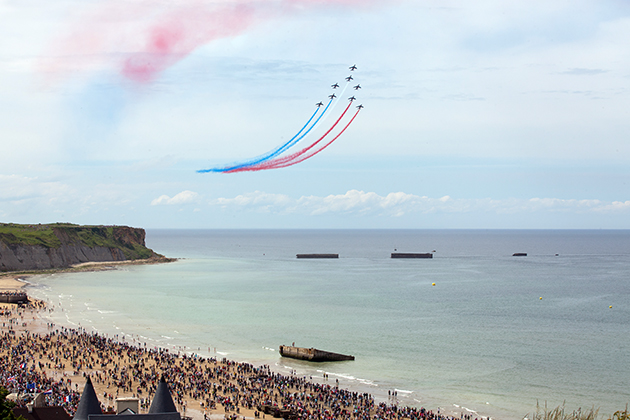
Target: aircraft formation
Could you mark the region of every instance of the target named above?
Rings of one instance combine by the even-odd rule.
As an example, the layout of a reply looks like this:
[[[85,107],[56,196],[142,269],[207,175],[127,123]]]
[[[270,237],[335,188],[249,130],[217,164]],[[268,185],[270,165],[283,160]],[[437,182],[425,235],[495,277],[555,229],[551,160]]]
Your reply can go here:
[[[321,101],[315,104],[316,110],[300,130],[289,141],[262,155],[242,162],[224,166],[198,170],[197,173],[230,173],[276,169],[291,166],[311,158],[324,150],[340,137],[352,123],[363,108],[362,104],[356,106],[356,111],[346,118],[347,122],[337,127],[348,112],[353,103],[357,99],[354,95],[348,98],[348,104],[330,127],[314,141],[303,140],[316,128],[324,124],[321,118],[332,113],[336,104],[337,95],[333,93],[328,96],[329,100],[327,104]],[[352,74],[345,78],[346,82],[339,94],[341,97],[353,79]],[[301,149],[290,154],[285,152],[298,144],[302,145]],[[330,86],[334,90],[341,88],[337,82]],[[355,65],[348,68],[352,73],[359,68]],[[356,92],[361,88],[360,83],[352,87]]]

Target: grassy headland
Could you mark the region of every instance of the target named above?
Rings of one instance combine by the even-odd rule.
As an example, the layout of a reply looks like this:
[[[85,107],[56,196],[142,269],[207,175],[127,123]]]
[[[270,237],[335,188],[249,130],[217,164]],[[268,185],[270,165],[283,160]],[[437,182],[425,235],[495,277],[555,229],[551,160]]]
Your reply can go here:
[[[0,271],[21,271],[57,269],[65,269],[81,263],[150,260],[156,262],[165,260],[164,256],[156,253],[145,245],[145,233],[143,229],[124,226],[99,226],[95,225],[83,226],[69,223],[31,224],[0,223]]]

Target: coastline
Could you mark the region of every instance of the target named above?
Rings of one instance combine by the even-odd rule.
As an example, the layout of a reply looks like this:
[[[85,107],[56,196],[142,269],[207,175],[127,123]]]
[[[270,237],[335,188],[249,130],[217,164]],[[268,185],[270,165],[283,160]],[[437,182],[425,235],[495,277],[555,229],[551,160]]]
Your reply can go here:
[[[64,331],[71,334],[81,333],[88,336],[115,340],[114,347],[121,345],[126,349],[130,348],[141,349],[143,337],[134,333],[126,334],[121,338],[97,331],[90,333],[80,326],[69,328],[61,323],[53,324],[48,316],[51,312],[64,309],[54,307],[53,303],[35,300],[36,305],[41,305],[39,309],[28,308],[23,311],[20,321],[27,324],[15,326],[15,330],[33,339],[34,335],[46,335],[53,331]],[[234,374],[240,373],[244,369],[266,369],[269,375],[276,375],[292,381],[297,381],[301,384],[292,388],[293,393],[303,392],[305,386],[320,386],[343,390],[350,393],[363,393],[354,387],[343,385],[328,377],[308,377],[293,371],[287,374],[276,367],[254,362],[238,361],[215,354],[204,359],[214,361],[204,369],[213,367]],[[217,404],[213,409],[204,408],[199,398],[185,397],[177,405],[180,412],[195,420],[207,419],[218,420],[227,418],[235,412],[231,402],[226,405]],[[101,369],[92,368],[74,371],[66,370],[50,372],[49,376],[57,380],[66,379],[78,386],[79,396],[87,373],[91,376],[99,399],[107,406],[107,401],[113,406],[113,399],[101,400],[103,395],[114,395],[112,388],[104,382],[95,381],[94,375],[102,375],[105,371]],[[455,405],[451,408],[442,406],[426,409],[426,413],[431,413],[433,420],[478,419],[491,419],[490,415],[470,410],[463,406]],[[382,407],[385,411],[394,412],[410,409],[424,409],[420,405],[409,407],[403,405],[399,397],[404,397],[405,390],[395,389],[402,396],[394,395],[386,400],[370,394],[369,397],[374,407]],[[189,347],[179,345],[177,349],[166,346],[159,349],[171,355],[176,354],[175,365],[190,359],[205,358],[200,356]],[[119,354],[113,357],[113,364],[128,370],[133,370],[132,357],[125,358]],[[138,389],[139,384],[134,382],[128,390],[118,389],[115,395],[120,397],[147,396],[133,391]],[[241,406],[238,412],[239,418],[248,419],[256,419],[256,408],[249,408]],[[225,389],[239,388],[239,381],[229,375],[218,383]],[[17,285],[22,289],[31,284],[15,279],[10,279],[10,284]],[[224,401],[232,401],[230,393],[223,393]],[[152,369],[159,369],[156,362],[148,362]],[[85,272],[101,270],[88,270],[83,267]],[[7,332],[3,325],[2,333]],[[399,418],[415,418],[403,416]],[[281,398],[281,393],[276,397]]]
[[[40,270],[32,270],[4,272],[0,273],[0,291],[7,291],[20,290],[28,284],[19,278],[25,279],[31,276],[61,273],[89,272],[102,271],[116,269],[117,266],[158,264],[176,262],[178,258],[172,258],[160,256],[146,259],[117,261],[88,262],[76,264],[69,267]]]
[[[289,409],[294,413],[317,413],[316,418],[348,418],[351,412],[382,418],[452,420],[459,417],[458,413],[437,413],[421,408],[399,406],[394,396],[386,403],[375,401],[372,395],[344,389],[325,375],[320,378],[299,377],[294,370],[288,376],[275,372],[267,365],[257,365],[212,357],[205,358],[190,352],[170,351],[164,348],[148,349],[138,336],[111,337],[95,332],[88,333],[84,328],[70,329],[47,321],[46,314],[56,310],[54,306],[35,300],[24,306],[6,304],[0,312],[2,322],[0,354],[3,360],[0,376],[0,385],[24,390],[35,374],[40,392],[51,390],[50,400],[61,404],[72,415],[78,404],[78,400],[87,376],[91,377],[100,402],[110,410],[116,397],[136,397],[140,399],[141,412],[146,412],[156,380],[161,375],[166,376],[171,387],[171,394],[181,414],[195,420],[232,418],[255,419],[266,416],[258,410]],[[9,349],[26,347],[30,348],[18,356]],[[80,346],[82,350],[77,352],[66,350]],[[487,417],[467,415],[466,419]],[[91,357],[96,352],[98,359]],[[21,289],[28,284],[22,282]]]
[[[95,272],[100,271],[113,270],[121,266],[158,264],[174,262],[178,259],[161,256],[157,256],[146,259],[119,261],[91,262],[87,262],[78,264],[65,268],[61,268],[41,270],[16,271],[0,273],[0,293],[25,292],[25,288],[31,284],[26,279],[33,276],[63,273]],[[38,305],[44,305],[47,303],[28,295],[29,304]],[[0,309],[12,308],[15,304],[0,302]],[[38,327],[37,332],[42,330]]]
[[[461,407],[459,412],[438,407],[436,412],[419,407],[403,406],[396,393],[400,391],[404,394],[405,390],[392,390],[387,400],[377,398],[367,392],[340,385],[339,379],[330,379],[327,373],[322,373],[321,377],[305,376],[300,377],[293,368],[288,373],[281,371],[290,368],[280,369],[260,362],[251,364],[245,360],[237,361],[225,357],[218,353],[205,359],[228,372],[236,366],[236,371],[240,371],[239,367],[263,369],[271,376],[287,379],[294,384],[294,391],[299,391],[312,386],[330,390],[341,390],[349,394],[362,395],[370,401],[370,410],[377,409],[392,413],[401,410],[421,410],[430,414],[434,420],[454,420],[468,415],[469,420],[491,418]],[[39,336],[47,336],[54,331],[73,334],[80,333],[109,339],[110,335],[97,331],[90,333],[80,326],[54,324],[48,314],[59,309],[53,303],[37,299],[29,295],[29,304],[24,307],[8,303],[0,303],[0,312],[9,310],[19,316],[19,325],[16,317],[7,316],[15,321],[7,325],[3,322],[1,331],[4,336],[9,331],[17,332],[19,336],[28,337],[29,342]],[[32,284],[25,280],[32,276],[65,273],[95,272],[117,269],[122,266],[133,265],[157,264],[177,261],[175,258],[160,257],[143,260],[112,262],[96,262],[82,263],[67,268],[35,271],[3,273],[0,277],[0,291],[24,291]],[[186,397],[177,403],[178,410],[194,420],[211,419],[224,419],[235,411],[227,391],[224,396],[229,403],[209,409],[199,398]],[[97,396],[111,395],[110,385],[93,379],[104,371],[92,367],[88,369],[72,371],[66,370],[48,370],[49,377],[57,381],[64,380],[68,383],[80,384],[75,399],[80,393],[86,374],[92,376]],[[114,340],[116,344],[138,349],[142,349],[141,336],[134,334],[128,334]],[[169,351],[180,362],[188,357],[204,359],[186,346],[176,346]],[[257,413],[257,407],[240,407],[237,413],[244,419],[258,419],[263,413]],[[127,390],[116,389],[116,397],[141,397],[140,393],[132,392],[133,389],[139,390],[139,382]],[[221,382],[226,391],[239,385],[239,380],[227,374],[227,382]],[[117,366],[125,364],[125,357],[113,358],[113,363]],[[156,348],[168,354],[170,346]],[[270,403],[274,404],[283,393],[279,393]],[[156,369],[158,364],[154,362],[151,366]],[[39,358],[46,357],[44,352]],[[418,418],[413,416],[401,418]],[[73,392],[71,387],[67,392]],[[109,398],[110,406],[113,400]],[[273,395],[273,389],[269,392]]]
[[[313,385],[340,389],[346,392],[369,396],[373,407],[381,407],[390,412],[396,412],[400,409],[407,410],[422,410],[430,414],[432,420],[491,420],[503,417],[488,413],[471,410],[463,405],[441,405],[429,404],[428,408],[416,398],[412,401],[406,397],[409,392],[395,387],[390,390],[391,396],[387,396],[388,390],[378,387],[368,386],[361,382],[354,384],[341,374],[329,372],[329,368],[317,369],[320,375],[298,373],[299,366],[292,366],[293,359],[287,360],[280,358],[280,362],[274,365],[265,360],[251,359],[234,354],[228,356],[216,351],[212,354],[203,350],[198,352],[189,346],[174,342],[167,344],[158,344],[155,348],[180,357],[198,357],[215,360],[218,365],[228,369],[232,366],[250,366],[267,369],[270,375],[300,380]],[[94,329],[91,333],[79,324],[63,322],[58,319],[54,322],[51,312],[66,311],[61,306],[57,307],[52,301],[48,302],[29,296],[29,300],[37,305],[41,305],[41,309],[35,311],[31,320],[20,330],[27,334],[45,334],[56,329],[68,331],[78,331],[117,341],[125,345],[134,346],[148,339],[135,331],[126,332],[121,337]],[[200,405],[199,399],[185,398],[183,404],[177,404],[178,409],[194,420],[201,420],[207,418],[213,420],[221,420],[233,413],[229,405],[209,410]],[[92,272],[115,270],[124,265],[153,264],[161,262],[143,261],[130,264],[88,263],[71,269],[55,271],[65,273]],[[71,375],[69,371],[54,373],[53,378],[68,378],[82,389],[85,378],[81,372]],[[241,408],[239,415],[244,419],[257,419],[263,414],[255,415],[255,409]],[[94,381],[92,376],[97,395],[101,396],[112,391],[105,385]],[[9,280],[13,284],[19,284],[21,290],[37,284],[19,280],[17,276]],[[117,396],[124,397],[140,396],[138,393],[121,391]],[[124,360],[114,358],[114,364],[124,366]],[[93,369],[86,372],[91,375],[98,374],[99,370]],[[232,381],[230,386],[237,387],[239,381]],[[299,386],[294,391],[300,392]],[[415,417],[400,417],[404,419]],[[52,274],[48,272],[39,274]]]
[[[75,329],[78,325],[84,326],[90,331],[98,331],[101,333],[117,334],[123,331],[127,337],[133,337],[133,333],[147,336],[150,337],[150,342],[162,346],[167,347],[172,350],[176,347],[181,350],[183,344],[187,346],[186,350],[196,349],[199,344],[203,350],[207,346],[216,346],[219,350],[220,357],[226,357],[242,361],[253,361],[261,363],[269,363],[276,366],[275,368],[282,372],[288,372],[290,367],[295,367],[300,373],[305,371],[298,365],[289,361],[285,361],[277,357],[277,353],[271,348],[276,348],[276,345],[282,343],[289,343],[293,340],[309,345],[314,344],[323,346],[323,348],[334,350],[343,350],[343,340],[336,342],[335,345],[323,344],[322,335],[317,337],[317,340],[305,343],[305,337],[294,332],[295,328],[290,328],[296,324],[300,328],[310,324],[304,322],[306,317],[302,317],[298,320],[291,318],[285,324],[283,320],[275,320],[289,333],[277,334],[272,330],[266,329],[259,334],[252,328],[242,328],[238,330],[243,340],[238,341],[231,335],[226,333],[225,325],[232,326],[236,324],[233,320],[240,322],[248,320],[256,321],[255,324],[262,324],[251,316],[254,311],[248,310],[256,305],[255,300],[249,300],[249,305],[234,305],[230,299],[236,292],[241,296],[254,295],[266,302],[270,302],[268,306],[275,312],[274,303],[277,296],[281,296],[283,302],[293,302],[291,293],[277,294],[282,291],[283,281],[284,277],[281,270],[288,268],[287,272],[294,273],[293,267],[298,267],[298,263],[292,261],[276,263],[274,259],[274,263],[268,262],[270,253],[266,243],[255,247],[249,247],[250,254],[254,255],[254,251],[258,256],[257,258],[249,258],[243,259],[242,255],[246,256],[250,255],[239,250],[237,262],[240,266],[238,270],[234,270],[234,265],[233,260],[229,259],[226,263],[224,259],[215,258],[204,260],[203,264],[193,259],[191,260],[187,258],[181,262],[182,267],[178,264],[163,266],[128,268],[119,267],[118,270],[112,270],[108,272],[94,273],[72,276],[63,276],[63,279],[57,279],[56,276],[51,276],[46,280],[47,276],[27,279],[33,283],[32,293],[37,297],[43,298],[54,304],[63,302],[64,312],[61,311],[61,306],[59,306],[55,314],[50,314],[58,325],[74,326]],[[357,382],[356,379],[361,378],[369,378],[377,380],[378,388],[371,386],[364,386],[361,388],[369,390],[366,392],[372,392],[372,389],[376,393],[384,391],[385,399],[387,396],[387,388],[391,389],[398,388],[399,397],[406,396],[403,389],[412,390],[410,394],[417,403],[433,408],[442,407],[448,409],[457,409],[457,405],[469,407],[476,409],[479,413],[486,414],[491,414],[493,418],[512,419],[522,418],[515,416],[521,413],[531,413],[536,407],[536,398],[543,396],[549,399],[549,404],[554,407],[562,403],[562,399],[541,392],[518,394],[511,392],[518,397],[512,401],[519,401],[518,398],[523,395],[529,398],[534,403],[530,403],[523,408],[521,403],[521,409],[515,410],[511,410],[516,413],[498,413],[493,409],[499,404],[495,404],[496,399],[468,399],[466,395],[461,394],[453,397],[453,393],[446,389],[446,393],[442,393],[443,389],[439,385],[434,388],[431,380],[436,374],[440,375],[441,381],[445,378],[449,378],[449,374],[453,373],[458,368],[465,369],[465,372],[477,372],[483,369],[475,369],[476,366],[472,360],[462,360],[454,359],[459,362],[459,366],[450,370],[450,365],[440,364],[438,369],[430,370],[424,369],[418,372],[418,377],[423,378],[421,382],[429,384],[423,387],[406,386],[407,382],[400,386],[396,386],[396,380],[400,378],[407,378],[404,376],[400,376],[398,370],[390,370],[388,365],[372,358],[372,361],[378,362],[371,366],[377,366],[386,375],[393,379],[387,382],[387,377],[383,382],[383,375],[375,374],[376,369],[370,369],[368,374],[366,370],[356,371],[354,365],[346,367],[335,365],[335,368],[331,367],[325,367],[321,370],[330,371],[330,378],[336,377],[335,373],[340,374],[345,374],[348,379],[344,381],[342,376],[338,376],[341,383],[345,385],[349,382]],[[446,279],[442,279],[435,277],[438,281],[438,288],[433,288],[429,287],[426,293],[423,288],[423,294],[432,293],[427,296],[435,296],[435,301],[438,302],[440,307],[448,307],[453,305],[443,305],[449,302],[444,300],[446,296],[454,290],[462,287],[461,280],[472,280],[471,276],[462,275],[461,267],[467,268],[471,265],[479,268],[481,273],[485,273],[484,268],[490,264],[486,261],[477,262],[473,264],[467,261],[438,259],[433,265],[439,265],[440,270],[444,270],[444,267],[448,267],[448,273],[459,273],[454,278],[458,279],[458,282],[452,281],[448,284]],[[575,313],[575,311],[569,311],[566,305],[558,307],[558,303],[567,303],[558,299],[566,298],[566,294],[560,283],[556,292],[548,289],[539,289],[542,287],[549,287],[544,281],[534,282],[535,286],[530,288],[534,289],[547,290],[543,292],[534,291],[536,301],[535,305],[536,311],[542,310],[547,311],[560,308],[554,312],[553,316]],[[459,305],[460,310],[466,310],[476,309],[467,306],[467,302],[475,302],[475,306],[479,306],[480,301],[483,305],[484,300],[477,297],[486,292],[491,288],[485,287],[487,282],[472,282],[474,287],[464,288],[471,294],[465,299],[459,299],[456,301]],[[364,261],[359,261],[361,270],[353,268],[354,261],[345,259],[340,262],[344,265],[338,271],[340,276],[330,276],[335,279],[335,285],[340,284],[344,284],[343,280],[349,277],[352,280],[352,275],[356,273],[360,275],[362,283],[365,277],[363,270],[365,263]],[[299,270],[295,269],[295,273],[304,274],[304,280],[299,283],[293,280],[294,274],[286,277],[291,277],[292,293],[303,291],[299,287],[307,285],[311,282],[318,281],[312,284],[327,284],[321,281],[327,278],[322,276],[323,273],[319,269],[315,275],[309,276],[306,270]],[[238,277],[230,275],[233,270],[237,272],[239,281],[249,273],[245,270],[240,269],[240,267],[245,267],[253,272],[260,271],[261,267],[265,269],[265,273],[269,273],[264,277],[265,283],[251,281],[246,283],[248,288],[238,288],[239,283],[232,281]],[[189,310],[189,308],[195,308],[188,312],[194,313],[196,317],[205,319],[205,322],[193,322],[192,326],[197,327],[196,331],[205,333],[204,339],[196,340],[194,335],[190,334],[186,335],[186,332],[190,332],[196,328],[189,328],[185,331],[179,328],[189,324],[181,323],[189,320],[184,316],[180,316],[183,310]],[[534,304],[528,306],[528,296],[520,296],[517,289],[516,294],[517,298],[514,298],[510,295],[509,307],[520,308],[534,307]],[[426,306],[425,312],[435,315],[431,323],[436,325],[441,324],[449,324],[439,322],[438,314],[443,320],[449,311],[443,311],[439,308],[434,306]],[[502,266],[514,266],[515,263],[522,265],[524,260],[519,260],[514,263],[515,260],[511,259],[503,261],[499,258],[491,259],[494,271],[495,265]],[[622,304],[618,302],[615,307],[615,311],[608,311],[609,302],[605,301],[605,313],[607,317],[614,320],[619,318],[619,309],[622,308]],[[538,258],[532,257],[525,261],[528,266],[537,269],[548,262]],[[160,317],[157,311],[148,312],[149,316],[144,316],[146,309],[152,307],[160,307],[161,312],[178,315],[170,319],[164,317]],[[587,401],[576,401],[575,399],[567,404],[570,407],[575,408],[580,404],[585,404],[590,407],[593,401],[597,403],[600,399],[595,398],[587,398]],[[171,253],[176,255],[183,254],[180,256],[189,255],[189,252],[183,252],[175,247],[171,248],[165,248],[163,244],[161,248],[162,253]],[[509,276],[509,279],[517,280],[521,278],[529,278],[533,270],[524,270],[519,266],[518,272],[522,272],[528,276]],[[211,255],[222,255],[221,253],[224,248],[229,248],[230,243],[226,244],[225,241],[220,241],[220,245],[215,246],[220,252],[216,251]],[[371,334],[379,334],[378,323],[365,326],[365,331],[370,331]],[[458,341],[457,344],[465,344],[466,332],[463,332],[456,328]],[[503,371],[512,370],[512,367],[506,363],[501,363],[500,359],[496,366],[498,371]],[[142,306],[146,306],[146,308],[136,305],[136,299],[131,297],[135,296],[139,297],[148,295],[151,296],[142,302]],[[189,287],[185,290],[183,286],[190,286],[191,285],[181,281],[183,275],[187,279],[191,279],[190,283],[194,284],[199,287],[193,290]],[[480,339],[487,344],[481,347],[487,347],[488,352],[493,351],[493,344],[497,344],[492,340],[489,341]],[[218,309],[211,311],[205,311],[203,305],[195,305],[195,300],[205,302],[204,305]],[[225,271],[228,275],[220,274],[220,281],[204,281],[207,279],[211,279],[219,274]],[[400,288],[388,283],[388,291],[397,292]],[[560,263],[569,260],[573,261],[577,258],[557,258],[554,260]],[[608,287],[608,283],[603,278],[601,283],[597,283],[601,288],[601,284],[606,285],[606,290],[615,290],[614,288]],[[487,409],[479,404],[473,405],[479,401],[483,404],[488,404],[483,401],[490,401],[491,407]],[[552,270],[551,272],[556,273],[567,274],[567,279],[573,279],[573,277],[569,277],[565,270]],[[316,305],[312,305],[312,308],[325,308],[320,299]],[[300,299],[300,308],[308,309],[309,306],[304,305],[306,299]],[[521,369],[520,377],[525,379],[529,373]],[[493,306],[501,307],[503,300],[497,301],[493,301]],[[367,359],[364,353],[357,363],[365,363]],[[239,312],[244,313],[240,318],[232,308],[239,307]],[[427,360],[427,355],[420,352],[418,357],[422,360]],[[258,355],[268,351],[274,352],[258,359]],[[447,359],[450,363],[450,356],[460,356],[454,352],[449,352]],[[421,364],[413,362],[407,366],[411,369]],[[587,284],[594,284],[592,276],[588,276]],[[426,305],[431,303],[429,299],[421,298],[422,302]],[[228,347],[224,345],[227,343],[232,344],[232,342],[237,342],[237,346]],[[601,411],[607,413],[611,412],[609,409],[611,403]],[[125,310],[125,306],[129,308],[135,307],[137,310],[129,312]],[[151,320],[153,319],[167,322],[160,325]],[[109,322],[97,322],[95,318],[109,320]],[[539,301],[538,299],[539,294],[545,297],[545,301]],[[51,287],[54,293],[46,293],[47,287]],[[108,296],[110,301],[101,300],[101,296]],[[292,306],[289,305],[275,306],[281,309]],[[37,287],[40,280],[46,284],[41,287]],[[82,314],[78,319],[72,315],[77,314],[77,311]],[[408,404],[417,405],[408,397]],[[425,332],[429,332],[432,328],[421,328]],[[380,276],[373,276],[376,281],[384,277]],[[69,313],[71,316],[66,323],[66,313]],[[406,282],[401,285],[413,285],[413,282]],[[585,259],[593,262],[593,257],[589,257]],[[583,305],[580,305],[580,313],[583,313]],[[354,344],[357,340],[345,340]],[[501,282],[501,287],[505,286],[507,282]],[[575,279],[579,280],[583,277],[578,275]],[[485,366],[483,358],[481,360],[482,364],[482,368]],[[608,266],[607,261],[603,261],[604,266]],[[317,375],[313,368],[313,378]],[[585,265],[587,269],[594,264]],[[348,281],[347,283],[352,287],[352,281]],[[421,317],[416,317],[418,321],[422,321]],[[497,359],[488,359],[495,363]],[[494,389],[502,390],[503,388],[499,388],[495,386]],[[205,355],[207,356],[211,354],[209,350]],[[590,306],[596,307],[598,302]],[[513,317],[505,319],[509,322]],[[609,388],[598,387],[600,390]],[[510,393],[506,392],[505,396],[508,397]],[[238,246],[235,240],[233,246]],[[262,345],[265,350],[260,351]],[[536,373],[535,368],[530,371]],[[514,247],[507,246],[506,248],[510,249]],[[520,311],[526,314],[527,310]],[[320,322],[321,325],[327,325],[323,322]],[[471,390],[476,389],[469,385]],[[544,306],[539,304],[538,302],[544,303]],[[614,406],[619,406],[619,404],[611,404]],[[169,239],[169,245],[173,242]],[[428,272],[430,278],[432,272]],[[477,289],[481,293],[475,293]],[[84,291],[90,291],[90,293],[84,293]],[[130,318],[134,322],[128,322]],[[135,320],[138,320],[138,324],[135,324]],[[121,318],[119,314],[125,315]],[[227,316],[220,316],[223,314],[227,314]],[[517,368],[514,372],[518,374]],[[563,394],[559,392],[554,395]],[[342,264],[337,263],[336,267]],[[302,263],[299,267],[305,266]],[[110,305],[115,302],[117,305]],[[266,257],[263,252],[267,252]],[[223,270],[226,266],[228,270]],[[211,283],[211,287],[206,285]],[[270,290],[270,294],[265,292]],[[431,354],[428,355],[433,360]],[[508,386],[512,383],[508,381]],[[395,372],[396,376],[391,375]],[[506,397],[502,400],[507,401]],[[187,290],[191,292],[186,294]],[[399,334],[398,337],[404,337]],[[539,383],[548,383],[542,381]],[[237,239],[242,240],[239,236]],[[64,287],[60,288],[63,283]],[[491,289],[495,290],[496,286]],[[342,342],[341,346],[337,345]],[[474,361],[479,362],[476,358]],[[567,391],[565,394],[570,395]],[[472,401],[471,405],[467,404]],[[117,291],[125,291],[120,293]],[[505,318],[501,318],[502,322]],[[447,346],[444,350],[448,350]],[[467,381],[466,377],[463,381]],[[496,381],[501,385],[500,381]],[[297,248],[293,245],[292,248]],[[381,262],[380,266],[384,265]],[[227,286],[223,287],[224,283]],[[327,302],[323,301],[324,305]],[[496,367],[493,364],[492,368]],[[432,373],[433,377],[429,376]],[[373,329],[370,327],[377,327]],[[617,399],[617,401],[624,399]],[[507,390],[511,388],[505,388]],[[391,360],[391,358],[386,359]]]

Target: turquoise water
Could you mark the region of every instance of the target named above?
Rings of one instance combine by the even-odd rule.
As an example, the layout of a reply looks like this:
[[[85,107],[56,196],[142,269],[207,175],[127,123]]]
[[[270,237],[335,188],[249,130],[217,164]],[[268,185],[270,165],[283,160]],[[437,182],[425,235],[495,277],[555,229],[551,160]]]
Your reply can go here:
[[[276,370],[321,378],[324,371],[343,385],[366,391],[386,400],[388,390],[397,390],[400,403],[458,412],[465,409],[498,418],[518,419],[535,410],[537,400],[554,407],[565,402],[569,409],[599,407],[604,415],[625,407],[630,400],[630,231],[166,231],[148,231],[147,246],[168,256],[183,258],[175,263],[146,266],[129,266],[111,271],[34,277],[32,292],[58,306],[52,316],[57,323],[76,325],[174,350],[180,349],[275,366]],[[355,362],[312,364],[279,358],[277,346],[294,342],[299,346],[314,347],[357,356]],[[431,260],[393,260],[388,257],[393,252],[436,252]],[[295,253],[340,253],[337,260],[296,260]],[[528,252],[528,257],[512,257],[513,252]]]

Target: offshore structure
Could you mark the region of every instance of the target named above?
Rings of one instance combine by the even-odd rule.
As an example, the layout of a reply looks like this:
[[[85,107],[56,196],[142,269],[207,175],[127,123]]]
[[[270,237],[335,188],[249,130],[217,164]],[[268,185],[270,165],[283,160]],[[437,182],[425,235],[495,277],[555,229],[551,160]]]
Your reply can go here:
[[[297,259],[334,259],[339,258],[339,254],[296,254]]]
[[[433,254],[431,253],[391,253],[391,258],[401,258],[405,259],[418,258],[422,258],[429,259],[433,258]]]
[[[305,348],[281,345],[279,348],[280,356],[303,360],[317,362],[346,361],[350,361],[355,360],[355,357],[351,355],[347,355],[325,351],[313,348]]]

